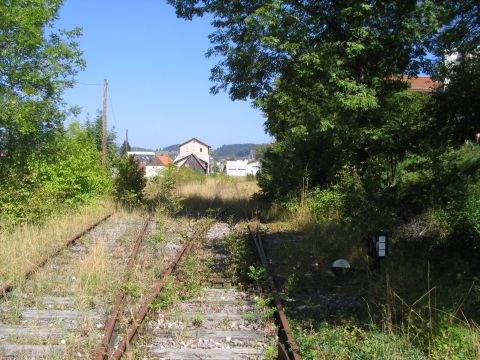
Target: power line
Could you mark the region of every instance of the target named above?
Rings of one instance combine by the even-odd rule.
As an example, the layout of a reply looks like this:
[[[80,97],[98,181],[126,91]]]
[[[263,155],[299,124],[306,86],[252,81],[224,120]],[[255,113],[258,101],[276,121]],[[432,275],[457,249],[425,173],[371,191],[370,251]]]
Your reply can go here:
[[[99,83],[90,83],[76,82],[76,84],[87,86],[103,86],[103,84]]]

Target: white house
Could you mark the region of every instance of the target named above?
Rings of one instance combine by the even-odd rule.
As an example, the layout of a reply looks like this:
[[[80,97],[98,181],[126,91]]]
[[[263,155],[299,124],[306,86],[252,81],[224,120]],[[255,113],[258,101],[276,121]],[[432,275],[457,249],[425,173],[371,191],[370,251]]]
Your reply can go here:
[[[237,176],[256,175],[261,168],[261,165],[259,161],[237,160],[233,161],[226,161],[226,174],[232,176]]]
[[[226,164],[226,174],[232,176],[246,176],[247,172],[247,166],[248,160],[235,160],[233,161],[227,161]]]
[[[261,169],[261,165],[260,161],[250,161],[247,163],[246,170],[246,174],[249,175],[256,175]]]

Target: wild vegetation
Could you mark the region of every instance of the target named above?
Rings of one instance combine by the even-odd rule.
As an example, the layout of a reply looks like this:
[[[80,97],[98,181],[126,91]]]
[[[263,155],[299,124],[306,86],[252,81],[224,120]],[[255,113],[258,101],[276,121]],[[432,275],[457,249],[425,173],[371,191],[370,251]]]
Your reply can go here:
[[[306,358],[324,357],[349,358],[393,357],[474,358],[479,356],[478,337],[479,269],[480,234],[478,230],[480,165],[478,137],[480,132],[479,113],[480,26],[479,5],[474,1],[389,1],[385,2],[339,1],[271,1],[240,4],[225,0],[203,1],[170,0],[180,17],[188,19],[208,13],[216,30],[210,37],[212,46],[207,55],[220,57],[220,62],[212,69],[213,93],[226,90],[232,99],[250,99],[266,116],[265,128],[276,140],[265,155],[259,181],[261,196],[289,213],[294,223],[287,226],[307,236],[309,246],[331,259],[345,256],[356,268],[368,270],[370,265],[365,254],[365,236],[386,231],[390,237],[390,253],[381,271],[372,275],[378,281],[370,294],[382,315],[371,322],[381,332],[358,330],[365,320],[337,328],[335,324],[307,323],[298,325],[305,335],[303,349]],[[433,93],[409,92],[409,83],[403,76],[416,76],[423,72],[441,83]],[[348,336],[341,346],[331,339],[345,331],[353,336],[350,348]],[[396,335],[397,351],[385,339],[384,332]],[[445,61],[445,56],[459,53],[461,60],[456,62]],[[353,338],[363,338],[362,349],[355,349]],[[333,346],[330,350],[322,348],[320,338]],[[413,353],[401,350],[414,346]]]
[[[68,30],[54,30],[54,24],[62,1],[44,1],[33,2],[25,1],[1,4],[0,44],[2,48],[0,66],[0,179],[0,227],[5,228],[24,222],[41,222],[48,216],[69,208],[86,203],[111,191],[111,173],[101,165],[99,149],[99,116],[94,123],[88,122],[84,126],[74,122],[66,128],[63,123],[67,116],[76,114],[76,109],[68,109],[62,99],[63,91],[74,84],[74,75],[85,67],[77,41],[81,33],[79,28]],[[114,133],[109,136],[110,144],[114,142]],[[111,145],[109,153],[113,156],[114,150]]]
[[[295,317],[295,326],[304,357],[359,358],[479,358],[480,287],[479,283],[480,221],[480,29],[480,7],[474,0],[448,1],[300,1],[235,2],[220,0],[169,0],[181,17],[188,19],[210,13],[215,31],[211,36],[212,46],[207,55],[220,55],[220,63],[212,69],[213,93],[226,90],[233,99],[250,99],[266,116],[265,128],[276,139],[272,146],[261,148],[263,167],[257,185],[249,179],[231,179],[221,175],[207,177],[171,167],[146,185],[142,172],[132,158],[117,158],[114,133],[110,133],[108,166],[101,165],[99,115],[93,123],[64,125],[65,118],[76,113],[62,102],[62,93],[74,84],[74,76],[85,67],[77,41],[81,29],[55,30],[54,25],[62,0],[13,1],[0,4],[0,48],[0,244],[4,262],[0,267],[0,276],[5,279],[20,277],[26,262],[55,247],[65,234],[47,234],[57,215],[112,195],[130,206],[161,206],[168,214],[215,212],[226,207],[238,218],[261,214],[279,234],[285,232],[297,242],[289,248],[290,255],[309,254],[316,260],[327,262],[339,257],[347,258],[358,272],[353,277],[365,296],[368,317],[353,312],[308,318]],[[372,272],[363,240],[375,232],[389,233],[390,253],[378,272]],[[433,93],[412,93],[404,76],[414,76],[426,72],[441,84]],[[303,269],[299,264],[285,281],[285,290],[293,293],[301,288]],[[267,213],[256,201],[243,202],[259,190],[257,198],[274,205]],[[459,62],[444,61],[444,55],[461,54]],[[229,239],[232,252],[239,250],[238,239]],[[38,237],[33,247],[25,240]],[[45,223],[43,230],[38,230],[37,223]]]

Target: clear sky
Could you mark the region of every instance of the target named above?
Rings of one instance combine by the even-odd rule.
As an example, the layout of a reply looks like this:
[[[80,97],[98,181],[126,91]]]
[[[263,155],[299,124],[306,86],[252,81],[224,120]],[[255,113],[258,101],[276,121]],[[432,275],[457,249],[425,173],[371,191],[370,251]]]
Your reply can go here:
[[[182,142],[192,137],[197,137],[215,148],[224,144],[245,143],[263,143],[271,141],[263,128],[264,119],[261,113],[247,102],[231,101],[225,93],[211,95],[208,90],[213,84],[209,81],[210,69],[219,59],[207,59],[204,55],[210,44],[207,36],[213,29],[207,19],[196,19],[191,22],[176,18],[174,9],[163,0],[141,0],[137,1],[117,0],[65,0],[56,27],[68,29],[78,25],[84,29],[80,42],[88,68],[77,76],[78,84],[66,92],[65,99],[70,105],[79,105],[83,110],[78,119],[84,121],[88,112],[93,117],[98,109],[102,108],[103,78],[109,82],[108,119],[109,127],[113,125],[121,142],[128,127],[130,145],[155,149]]]

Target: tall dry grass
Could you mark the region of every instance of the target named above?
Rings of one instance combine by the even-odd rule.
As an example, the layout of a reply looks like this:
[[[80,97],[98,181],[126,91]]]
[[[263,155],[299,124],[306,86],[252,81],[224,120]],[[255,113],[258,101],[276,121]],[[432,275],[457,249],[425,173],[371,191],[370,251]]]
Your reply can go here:
[[[27,269],[55,251],[71,238],[103,217],[114,210],[115,205],[111,202],[107,201],[102,201],[47,220],[43,225],[25,224],[18,226],[11,231],[0,231],[0,284],[8,281],[21,282]]]
[[[184,209],[187,213],[204,212],[209,209],[216,210],[223,210],[228,208],[228,212],[235,214],[239,217],[251,216],[259,210],[260,204],[251,198],[259,189],[255,179],[249,179],[241,177],[237,178],[222,176],[207,177],[204,181],[193,181],[180,183],[177,187],[177,194],[183,198]]]

